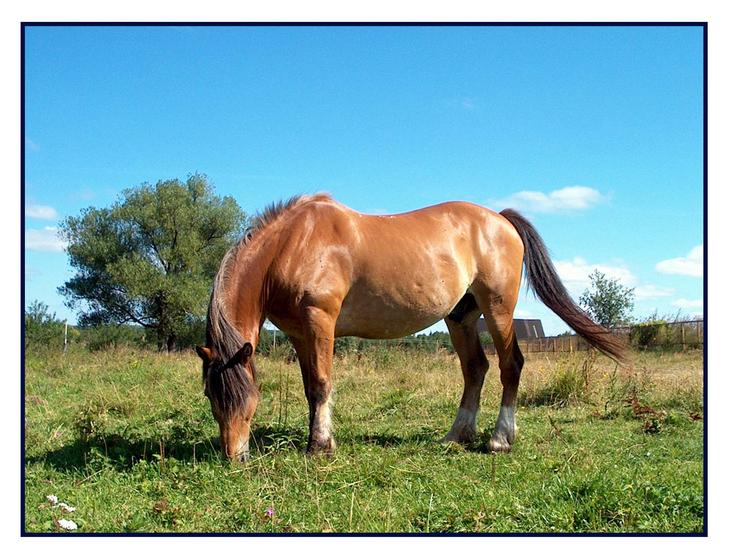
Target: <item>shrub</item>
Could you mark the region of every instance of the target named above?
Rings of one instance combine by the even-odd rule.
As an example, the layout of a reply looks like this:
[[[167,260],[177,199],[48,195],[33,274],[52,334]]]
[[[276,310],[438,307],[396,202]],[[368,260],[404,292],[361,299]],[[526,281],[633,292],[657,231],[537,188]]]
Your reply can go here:
[[[188,318],[177,333],[176,342],[176,347],[178,350],[182,350],[193,347],[197,345],[204,345],[206,338],[206,320],[203,318]]]
[[[630,329],[630,340],[632,345],[643,350],[651,347],[655,347],[666,343],[668,337],[668,326],[666,320],[656,320],[634,325]]]
[[[87,349],[93,352],[127,346],[136,347],[144,347],[148,346],[148,342],[145,330],[140,327],[128,325],[118,325],[110,324],[108,325],[99,325],[92,327],[80,328],[80,340],[86,345]]]
[[[62,349],[64,342],[64,323],[56,318],[55,313],[50,313],[47,305],[36,300],[30,303],[25,313],[24,318],[25,337],[24,342],[25,348]]]
[[[340,355],[354,353],[358,352],[360,341],[357,337],[341,337],[335,339],[334,344],[334,353]]]

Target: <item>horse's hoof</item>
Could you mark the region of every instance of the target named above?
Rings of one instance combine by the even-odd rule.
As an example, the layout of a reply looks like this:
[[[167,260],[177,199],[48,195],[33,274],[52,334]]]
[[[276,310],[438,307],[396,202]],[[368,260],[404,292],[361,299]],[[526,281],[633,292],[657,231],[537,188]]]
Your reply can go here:
[[[450,432],[440,440],[440,443],[451,443],[449,442],[460,444],[470,444],[474,442],[476,435],[472,433],[467,432],[455,433]]]
[[[334,454],[336,447],[335,440],[331,438],[324,442],[311,442],[307,449],[307,455],[311,456],[316,455],[324,455],[331,458]]]
[[[489,440],[489,448],[490,452],[499,453],[506,453],[511,451],[511,444],[503,437],[494,437]]]

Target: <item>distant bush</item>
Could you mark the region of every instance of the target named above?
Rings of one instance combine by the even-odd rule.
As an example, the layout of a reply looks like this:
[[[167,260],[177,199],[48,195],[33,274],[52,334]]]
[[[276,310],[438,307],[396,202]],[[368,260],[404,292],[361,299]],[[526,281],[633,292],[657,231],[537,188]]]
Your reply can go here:
[[[488,345],[493,343],[493,340],[490,334],[486,332],[482,332],[480,333],[479,334],[479,338],[482,346]]]
[[[25,312],[24,319],[25,338],[24,343],[26,350],[30,348],[53,349],[63,349],[64,339],[64,322],[57,319],[55,313],[50,313],[47,305],[35,299],[28,307]]]
[[[198,318],[195,317],[187,319],[177,332],[175,340],[175,349],[182,350],[195,347],[197,345],[205,345],[206,337],[206,322],[205,318]]]
[[[126,346],[158,350],[167,350],[167,343],[162,343],[154,330],[144,328],[140,326],[131,324],[104,324],[79,328],[80,334],[80,340],[90,351],[95,351]],[[190,349],[197,345],[205,345],[206,336],[206,322],[204,318],[190,317],[177,326],[175,335],[173,337],[172,350],[179,351]]]
[[[686,322],[695,322],[691,317],[678,315],[672,316],[660,316],[656,313],[629,327],[629,338],[632,346],[640,350],[654,349],[665,350],[678,350],[683,347],[682,328],[685,327],[685,344],[692,346],[701,346],[701,337],[702,327],[692,329]]]
[[[145,330],[139,326],[107,324],[90,327],[78,328],[79,334],[79,342],[83,343],[87,349],[93,352],[127,346],[134,347],[147,347],[149,346]]]
[[[335,339],[334,344],[334,354],[339,355],[358,352],[360,349],[360,345],[361,339],[354,337],[340,337]]]
[[[258,354],[264,355],[273,358],[285,360],[293,360],[296,354],[294,348],[289,339],[283,332],[262,328],[260,333],[258,346],[256,350]]]
[[[667,322],[663,320],[656,320],[654,321],[632,325],[630,329],[630,340],[632,345],[639,349],[643,350],[652,347],[660,346],[666,343],[667,333],[668,329]]]

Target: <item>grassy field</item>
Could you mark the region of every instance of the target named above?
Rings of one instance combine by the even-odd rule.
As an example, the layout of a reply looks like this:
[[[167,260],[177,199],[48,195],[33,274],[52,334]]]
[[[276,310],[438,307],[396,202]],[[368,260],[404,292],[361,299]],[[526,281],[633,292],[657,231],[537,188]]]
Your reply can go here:
[[[501,389],[495,358],[484,389],[479,424],[480,438],[471,448],[438,443],[451,425],[461,393],[461,376],[456,355],[374,349],[362,355],[336,357],[334,425],[339,446],[335,458],[305,457],[307,414],[298,365],[281,359],[258,359],[263,398],[254,421],[252,459],[244,465],[222,463],[218,455],[217,427],[201,389],[199,360],[192,353],[169,355],[130,350],[43,355],[29,351],[26,361],[25,428],[25,531],[56,532],[58,519],[73,519],[80,532],[660,532],[698,533],[703,529],[702,353],[636,354],[633,369],[618,369],[605,356],[528,354],[521,386],[517,441],[511,454],[487,454],[485,447],[496,416]],[[51,493],[77,510],[68,514],[46,500]]]

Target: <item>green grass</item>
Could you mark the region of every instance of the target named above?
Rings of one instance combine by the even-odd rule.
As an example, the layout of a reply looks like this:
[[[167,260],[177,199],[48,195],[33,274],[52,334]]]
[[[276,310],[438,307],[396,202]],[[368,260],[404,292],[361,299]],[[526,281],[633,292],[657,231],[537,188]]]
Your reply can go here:
[[[259,357],[258,366],[263,397],[253,423],[255,449],[246,465],[222,463],[218,454],[217,427],[201,389],[199,360],[192,354],[168,355],[132,350],[26,356],[26,439],[25,531],[56,532],[55,518],[74,519],[82,532],[701,532],[703,527],[702,355],[698,352],[636,355],[633,369],[617,369],[609,359],[574,355],[528,355],[522,379],[516,444],[511,454],[488,454],[485,448],[496,415],[501,391],[495,359],[483,392],[478,441],[470,448],[438,442],[451,425],[461,392],[461,375],[455,355],[429,354],[390,349],[335,359],[335,434],[339,446],[334,458],[305,457],[307,413],[298,365]],[[67,515],[45,501],[50,493],[78,509]],[[638,415],[625,400],[631,399],[652,410]]]

